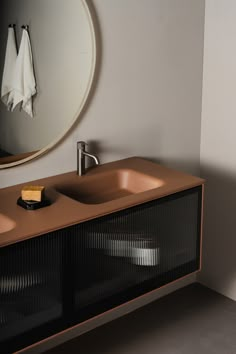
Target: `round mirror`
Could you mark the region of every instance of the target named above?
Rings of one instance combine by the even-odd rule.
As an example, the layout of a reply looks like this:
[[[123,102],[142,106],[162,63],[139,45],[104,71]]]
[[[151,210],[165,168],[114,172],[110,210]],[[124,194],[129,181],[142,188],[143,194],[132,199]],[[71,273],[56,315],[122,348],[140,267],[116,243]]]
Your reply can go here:
[[[20,0],[2,0],[0,16],[0,77],[2,81],[9,24],[15,24],[16,45],[19,49],[22,33],[22,25],[28,25],[32,51],[34,71],[37,88],[37,94],[32,98],[34,116],[31,117],[21,109],[20,104],[11,112],[1,100],[0,105],[0,168],[6,168],[26,162],[44,153],[54,146],[68,131],[78,118],[87,99],[90,91],[95,70],[96,52],[95,34],[91,15],[85,0]]]

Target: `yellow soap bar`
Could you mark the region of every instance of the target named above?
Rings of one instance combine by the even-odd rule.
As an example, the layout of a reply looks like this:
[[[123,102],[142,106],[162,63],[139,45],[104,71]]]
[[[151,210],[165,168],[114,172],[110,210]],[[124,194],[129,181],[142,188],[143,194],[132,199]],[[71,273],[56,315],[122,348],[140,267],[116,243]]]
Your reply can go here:
[[[22,190],[21,191],[21,196],[22,200],[27,200],[38,201],[38,202],[42,201],[43,197],[44,189],[46,187],[42,186],[24,186]]]

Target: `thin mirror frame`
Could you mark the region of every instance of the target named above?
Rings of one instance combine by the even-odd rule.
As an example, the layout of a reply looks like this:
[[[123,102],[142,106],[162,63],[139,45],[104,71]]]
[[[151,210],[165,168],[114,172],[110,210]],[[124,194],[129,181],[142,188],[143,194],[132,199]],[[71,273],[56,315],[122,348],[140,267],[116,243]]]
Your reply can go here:
[[[86,15],[88,20],[90,30],[91,38],[91,42],[92,52],[91,59],[92,57],[90,72],[86,89],[84,92],[83,96],[77,111],[72,119],[70,123],[67,127],[67,129],[60,134],[49,144],[35,153],[34,153],[26,158],[21,159],[10,163],[0,164],[0,169],[4,169],[17,166],[23,164],[40,156],[46,153],[50,150],[62,140],[70,130],[79,118],[88,98],[92,87],[93,81],[95,74],[96,63],[97,53],[96,39],[94,23],[93,21],[91,12],[86,1],[87,0],[80,0],[83,6]]]

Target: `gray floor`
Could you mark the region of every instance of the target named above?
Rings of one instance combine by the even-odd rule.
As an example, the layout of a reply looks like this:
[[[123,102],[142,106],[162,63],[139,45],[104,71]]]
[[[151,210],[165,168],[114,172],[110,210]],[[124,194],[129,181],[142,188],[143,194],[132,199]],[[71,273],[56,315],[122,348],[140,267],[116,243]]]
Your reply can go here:
[[[52,350],[47,352],[47,354],[120,354],[236,354],[236,302],[218,294],[198,284],[193,284],[185,288],[177,291],[151,304],[128,315],[85,334],[74,340],[66,343]]]

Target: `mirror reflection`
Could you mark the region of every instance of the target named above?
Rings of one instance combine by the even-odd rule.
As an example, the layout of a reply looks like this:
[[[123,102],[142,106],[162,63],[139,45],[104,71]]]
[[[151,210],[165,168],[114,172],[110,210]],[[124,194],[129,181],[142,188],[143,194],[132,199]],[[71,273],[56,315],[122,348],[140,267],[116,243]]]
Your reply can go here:
[[[56,143],[68,130],[76,120],[84,104],[91,86],[95,63],[95,41],[91,18],[85,0],[20,0],[2,0],[0,16],[0,78],[2,83],[2,79],[9,23],[15,24],[17,48],[20,44],[22,33],[22,25],[28,25],[32,51],[35,77],[37,86],[37,93],[33,99],[34,115],[32,119],[19,105],[11,113],[4,104],[0,101],[0,168],[10,167],[15,160],[15,165],[25,161],[30,157],[36,156],[45,151]]]

